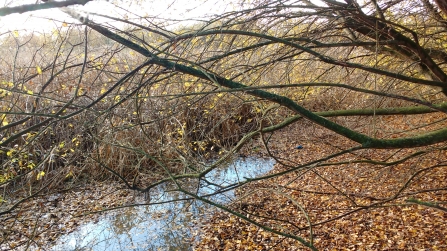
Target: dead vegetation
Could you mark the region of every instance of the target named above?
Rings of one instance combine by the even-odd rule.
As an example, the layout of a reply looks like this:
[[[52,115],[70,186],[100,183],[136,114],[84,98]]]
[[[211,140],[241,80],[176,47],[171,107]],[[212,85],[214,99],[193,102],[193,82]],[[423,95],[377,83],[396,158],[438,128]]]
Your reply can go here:
[[[231,205],[231,209],[263,225],[300,236],[312,243],[320,250],[442,250],[447,248],[446,202],[447,196],[445,188],[447,154],[445,145],[437,145],[426,148],[395,150],[368,149],[305,168],[277,177],[252,183],[238,190],[238,200]],[[297,241],[279,236],[251,224],[230,213],[218,212],[197,234],[201,241],[195,245],[194,250],[309,250]],[[320,128],[313,128],[303,123],[296,124],[275,134],[271,144],[271,151],[275,152],[278,160],[286,160],[283,165],[277,164],[272,173],[282,172],[304,163],[319,159],[352,146],[341,137],[331,134]],[[384,119],[389,126],[392,122],[397,128],[406,122],[403,118]],[[420,117],[413,119],[433,121],[444,116],[433,115]],[[431,206],[418,204],[419,201],[433,202]],[[419,156],[401,161],[411,155]],[[294,149],[298,145],[302,145],[303,149]]]

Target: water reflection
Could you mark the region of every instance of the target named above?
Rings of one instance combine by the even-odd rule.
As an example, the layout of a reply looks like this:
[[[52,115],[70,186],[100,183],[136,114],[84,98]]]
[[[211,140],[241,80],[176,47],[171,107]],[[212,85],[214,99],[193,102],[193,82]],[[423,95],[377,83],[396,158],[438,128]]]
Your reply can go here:
[[[127,250],[141,251],[146,250],[191,250],[191,243],[195,240],[191,232],[197,225],[198,220],[212,213],[212,207],[199,201],[184,200],[186,195],[176,192],[166,192],[173,189],[172,185],[165,185],[151,191],[151,203],[165,201],[180,200],[175,202],[157,205],[133,207],[113,212],[103,217],[96,223],[87,223],[74,232],[61,238],[53,248],[53,250],[93,250],[97,251],[106,250],[122,251]],[[183,185],[201,195],[212,194],[222,188],[240,181],[245,181],[244,177],[253,178],[270,170],[273,166],[275,160],[256,158],[240,158],[227,166],[212,171],[206,176],[207,182],[191,181]],[[233,190],[210,197],[214,201],[225,203],[230,201],[234,197]]]

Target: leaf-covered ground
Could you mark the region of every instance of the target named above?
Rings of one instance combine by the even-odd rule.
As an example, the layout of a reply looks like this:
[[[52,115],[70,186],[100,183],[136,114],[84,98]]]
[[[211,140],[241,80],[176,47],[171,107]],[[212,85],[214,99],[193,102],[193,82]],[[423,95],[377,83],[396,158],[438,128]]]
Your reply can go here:
[[[440,207],[447,208],[446,175],[447,153],[443,144],[419,149],[389,150],[365,150],[335,158],[325,162],[331,164],[304,168],[273,179],[252,183],[237,190],[238,200],[232,204],[231,208],[256,221],[279,231],[294,234],[312,242],[319,250],[447,250],[447,213],[439,209],[415,204],[406,200],[413,199],[429,202],[437,202]],[[0,217],[1,250],[24,250],[28,245],[34,250],[46,250],[61,234],[70,232],[85,221],[96,220],[99,214],[83,215],[87,213],[134,203],[135,194],[112,182],[106,184],[96,183],[60,192],[55,195],[38,197],[23,204],[12,213]],[[218,212],[208,219],[196,233],[200,241],[194,244],[194,250],[308,250],[297,241],[272,234],[241,219],[223,212]],[[315,126],[300,122],[273,135],[268,144],[271,151],[282,164],[277,164],[272,173],[288,170],[293,166],[322,158],[343,149],[351,148],[355,144]],[[399,121],[392,120],[403,128],[391,134],[385,130],[376,130],[377,136],[401,136],[406,134],[406,126],[422,122],[403,118]],[[373,165],[372,161],[397,161],[414,153],[413,158],[391,165]],[[425,120],[441,119],[426,115]],[[309,229],[309,221],[312,225],[312,236]],[[301,144],[303,149],[294,149]],[[363,131],[369,128],[356,128]],[[358,160],[367,160],[359,164]]]
[[[447,207],[447,195],[446,186],[447,174],[446,165],[447,153],[443,144],[427,148],[395,150],[365,150],[326,161],[339,164],[315,166],[292,172],[280,177],[250,184],[238,190],[239,200],[231,205],[232,209],[258,222],[280,231],[297,235],[314,244],[320,250],[447,250],[447,212],[441,210]],[[273,234],[225,212],[218,212],[198,232],[201,241],[195,246],[194,251],[209,250],[309,250],[297,241]],[[356,145],[338,136],[329,133],[322,129],[308,126],[304,123],[300,123],[275,135],[270,143],[271,151],[286,165],[276,164],[274,172],[280,172],[303,163],[321,158]],[[391,137],[407,135],[406,128],[412,122],[406,118],[391,121],[401,129],[393,133]],[[371,161],[397,161],[413,153],[417,156],[393,165],[373,165]],[[438,203],[441,209],[411,203],[409,199]],[[378,129],[377,136],[390,136]],[[424,116],[425,120],[439,119],[432,116]],[[414,122],[421,122],[422,117],[418,115]],[[366,160],[366,163],[359,163],[355,160]],[[310,235],[309,222],[312,226],[312,235]],[[299,145],[303,145],[303,149],[294,149]],[[420,151],[431,151],[419,155]]]
[[[95,182],[77,187],[51,195],[43,195],[32,200],[21,204],[13,213],[0,216],[0,250],[49,250],[52,244],[63,234],[71,232],[86,221],[94,221],[98,219],[99,214],[89,214],[89,212],[97,212],[105,209],[132,203],[135,197],[129,190],[123,189],[117,184],[103,184]],[[3,209],[11,205],[11,204],[2,205]]]

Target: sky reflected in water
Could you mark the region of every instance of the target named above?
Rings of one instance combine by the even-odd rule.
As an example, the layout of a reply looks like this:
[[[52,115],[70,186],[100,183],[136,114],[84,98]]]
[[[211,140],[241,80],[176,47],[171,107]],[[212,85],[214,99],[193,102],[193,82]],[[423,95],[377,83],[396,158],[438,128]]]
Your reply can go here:
[[[191,244],[195,241],[192,232],[196,227],[199,221],[212,214],[213,209],[210,205],[197,201],[178,201],[169,203],[156,205],[132,207],[110,213],[101,217],[97,223],[87,223],[68,235],[61,237],[52,250],[61,250],[68,251],[73,250],[116,251],[133,250],[131,251],[156,250],[191,250]],[[190,181],[186,186],[193,191],[197,191],[201,195],[210,194],[224,186],[245,180],[244,177],[253,178],[261,175],[272,169],[275,161],[270,159],[248,157],[237,159],[227,166],[212,171],[206,176],[207,180],[217,185],[211,185],[202,181],[199,185],[197,181]],[[151,203],[187,198],[184,194],[176,192],[165,192],[173,189],[172,185],[166,185],[150,191]],[[229,202],[234,196],[234,191],[230,191],[211,197],[211,200],[222,203]]]

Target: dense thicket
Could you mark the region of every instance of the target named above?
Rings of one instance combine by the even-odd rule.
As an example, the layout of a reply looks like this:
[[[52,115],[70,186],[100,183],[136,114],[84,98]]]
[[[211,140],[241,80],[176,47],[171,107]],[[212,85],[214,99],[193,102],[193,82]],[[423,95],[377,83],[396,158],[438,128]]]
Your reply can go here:
[[[60,9],[79,21],[60,23],[58,29],[46,34],[10,32],[2,35],[1,46],[1,164],[0,183],[3,190],[0,216],[17,217],[20,205],[42,194],[68,188],[82,181],[111,179],[123,183],[130,189],[145,192],[164,183],[175,183],[179,191],[190,196],[191,200],[211,201],[182,185],[185,180],[197,179],[206,184],[213,184],[205,175],[239,153],[254,154],[260,150],[278,161],[277,172],[255,179],[244,179],[221,190],[238,187],[242,199],[253,194],[288,198],[296,216],[268,214],[254,206],[214,205],[233,215],[275,234],[291,238],[312,249],[325,248],[315,243],[311,226],[322,226],[361,211],[371,212],[380,207],[406,208],[414,203],[445,212],[445,185],[440,181],[444,180],[447,132],[445,120],[447,87],[446,60],[447,11],[443,0],[397,1],[304,0],[300,1],[255,1],[251,4],[237,3],[233,11],[193,22],[182,22],[150,16],[142,17],[127,13],[127,19],[101,15],[105,22],[94,21],[98,14],[68,8]],[[297,195],[299,180],[313,183],[308,191],[325,194],[321,211],[328,212],[323,219],[308,211],[316,205]],[[305,157],[295,155],[295,143],[316,151]],[[265,203],[279,211],[284,205]],[[47,4],[37,4],[26,8],[37,9]],[[2,245],[9,241],[5,234]],[[210,165],[209,159],[219,159]]]

